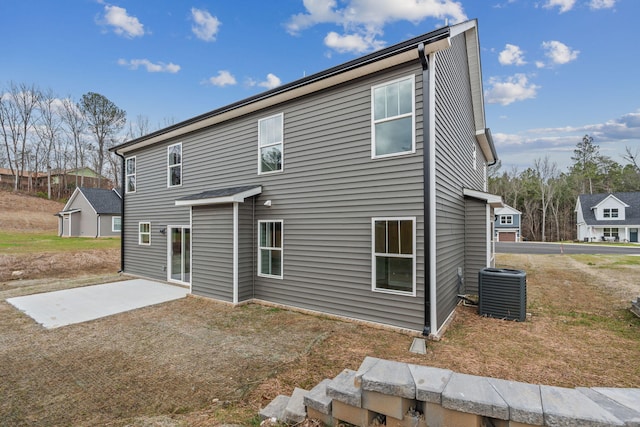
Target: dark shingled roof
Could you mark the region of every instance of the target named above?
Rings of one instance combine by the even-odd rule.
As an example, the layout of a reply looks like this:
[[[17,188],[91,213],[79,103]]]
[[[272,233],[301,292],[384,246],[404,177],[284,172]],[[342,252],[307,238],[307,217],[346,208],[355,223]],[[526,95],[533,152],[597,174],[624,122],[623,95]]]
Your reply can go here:
[[[112,190],[91,188],[79,187],[79,191],[83,194],[89,203],[91,204],[98,214],[120,214],[121,212],[122,200],[118,193]]]
[[[640,225],[640,192],[618,192],[616,193],[584,194],[579,196],[580,203],[584,220],[587,225],[611,226],[630,225]],[[625,209],[625,220],[596,220],[593,208],[609,196],[610,194],[631,207]]]

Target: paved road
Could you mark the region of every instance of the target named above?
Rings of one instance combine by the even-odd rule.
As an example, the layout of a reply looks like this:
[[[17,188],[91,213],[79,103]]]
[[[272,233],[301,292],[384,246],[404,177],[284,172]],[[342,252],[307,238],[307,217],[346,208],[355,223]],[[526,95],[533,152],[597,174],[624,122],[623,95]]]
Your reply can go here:
[[[536,254],[559,254],[563,253],[568,254],[631,254],[640,255],[640,245],[636,247],[609,245],[585,244],[570,244],[530,242],[520,242],[516,243],[504,242],[496,242],[495,247],[496,253]]]

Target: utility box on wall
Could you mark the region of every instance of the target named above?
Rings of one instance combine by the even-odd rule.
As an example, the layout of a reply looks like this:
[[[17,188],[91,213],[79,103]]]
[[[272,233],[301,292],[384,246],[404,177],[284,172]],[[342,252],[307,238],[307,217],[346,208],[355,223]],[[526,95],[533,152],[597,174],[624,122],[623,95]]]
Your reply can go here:
[[[484,268],[479,273],[479,314],[491,317],[509,320],[524,321],[526,318],[526,273],[520,270],[493,268]]]

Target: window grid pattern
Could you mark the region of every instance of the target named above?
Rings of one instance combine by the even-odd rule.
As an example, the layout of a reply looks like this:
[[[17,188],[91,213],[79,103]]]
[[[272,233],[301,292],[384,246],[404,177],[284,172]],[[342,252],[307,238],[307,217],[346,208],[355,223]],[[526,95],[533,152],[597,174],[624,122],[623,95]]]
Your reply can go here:
[[[283,171],[283,114],[276,115],[259,120],[258,125],[259,150],[258,169],[259,174],[278,172]]]
[[[373,256],[372,265],[373,290],[382,292],[415,295],[415,218],[373,218]]]
[[[125,172],[126,187],[125,188],[126,193],[132,193],[136,192],[136,157],[131,157],[126,159],[125,166],[126,171]]]
[[[182,184],[182,144],[178,143],[168,147],[168,187],[181,186]]]
[[[259,230],[258,265],[258,275],[262,277],[267,277],[283,279],[283,243],[282,239],[283,233],[283,223],[280,219],[275,221],[259,221],[258,226]]]
[[[372,87],[372,158],[376,158],[411,153],[415,152],[414,109],[415,102],[414,89],[414,75],[396,81]]]
[[[139,245],[150,245],[151,243],[151,226],[150,222],[140,222],[139,225]]]

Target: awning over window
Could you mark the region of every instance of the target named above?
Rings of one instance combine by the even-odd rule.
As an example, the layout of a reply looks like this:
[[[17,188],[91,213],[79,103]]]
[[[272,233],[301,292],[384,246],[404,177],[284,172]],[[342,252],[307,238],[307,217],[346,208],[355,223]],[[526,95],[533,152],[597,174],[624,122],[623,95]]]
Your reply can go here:
[[[463,191],[464,196],[472,197],[473,198],[484,201],[490,205],[495,208],[500,207],[504,207],[504,203],[502,200],[501,196],[475,190],[464,188]]]
[[[232,203],[242,203],[247,198],[261,194],[262,190],[262,186],[241,186],[207,191],[189,196],[183,197],[175,200],[175,206],[193,206],[219,204]]]

